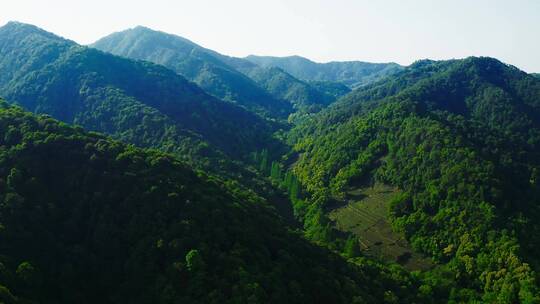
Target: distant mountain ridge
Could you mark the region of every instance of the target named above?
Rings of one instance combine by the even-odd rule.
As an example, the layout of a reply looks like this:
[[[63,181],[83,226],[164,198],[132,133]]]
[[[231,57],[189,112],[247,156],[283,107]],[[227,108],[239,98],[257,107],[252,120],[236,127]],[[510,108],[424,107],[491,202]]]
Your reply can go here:
[[[442,60],[419,60],[405,67],[392,63],[342,62],[317,63],[302,57],[230,57],[202,47],[187,39],[143,27],[112,34],[87,47],[24,23],[12,22],[0,28],[0,304],[58,303],[469,303],[540,304],[540,76],[489,57]]]
[[[0,94],[10,102],[14,102],[35,113],[46,113],[65,122],[78,124],[88,129],[111,134],[116,138],[144,147],[158,147],[168,151],[182,154],[186,158],[197,157],[205,153],[224,153],[234,158],[242,158],[272,142],[271,135],[275,128],[273,124],[238,106],[217,99],[207,94],[200,88],[174,72],[156,64],[122,58],[77,44],[31,25],[12,22],[0,28]]]
[[[300,56],[277,57],[249,55],[245,59],[263,67],[278,67],[289,73],[299,79],[309,81],[323,81],[340,82],[350,87],[355,87],[367,85],[399,71],[404,68],[396,63],[373,63],[358,61],[351,61],[320,63],[315,62]]]
[[[297,111],[311,112],[319,110],[335,100],[335,96],[318,90],[307,83],[297,79],[281,69],[260,67],[244,59],[226,56],[200,46],[182,37],[140,26],[120,32],[114,33],[95,42],[91,46],[104,51],[129,58],[150,61],[167,67],[195,82],[208,92],[219,98],[235,102],[259,113],[264,112],[275,117],[282,117]]]
[[[208,92],[219,98],[238,103],[253,111],[276,117],[285,117],[292,111],[292,107],[287,102],[275,98],[254,83],[251,79],[222,62],[213,52],[197,45],[187,39],[162,32],[158,32],[142,26],[138,26],[132,29],[112,34],[95,42],[91,46],[106,52],[125,57],[153,62],[167,67],[196,83]]]

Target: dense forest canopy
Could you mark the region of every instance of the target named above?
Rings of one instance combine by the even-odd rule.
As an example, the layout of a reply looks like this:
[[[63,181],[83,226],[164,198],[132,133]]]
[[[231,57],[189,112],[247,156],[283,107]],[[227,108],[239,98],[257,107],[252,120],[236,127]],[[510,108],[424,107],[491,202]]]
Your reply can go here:
[[[222,99],[235,102],[263,115],[280,118],[286,117],[292,110],[288,103],[272,96],[247,77],[229,66],[220,59],[217,54],[194,43],[184,38],[152,30],[141,26],[107,36],[94,43],[92,47],[108,52],[125,57],[153,62],[167,67],[196,83],[208,92]]]
[[[268,205],[217,178],[198,173],[171,155],[152,150],[144,150],[120,143],[95,133],[88,133],[45,116],[35,116],[0,101],[0,184],[2,190],[0,194],[0,300],[5,303],[312,303],[383,303],[385,298],[407,300],[414,300],[417,280],[402,271],[365,261],[356,265],[349,264],[335,254],[309,243],[298,234],[291,232]]]
[[[409,66],[355,62],[316,63],[301,57],[230,57],[202,47],[186,39],[142,27],[111,34],[87,48],[28,24],[12,22],[0,28],[0,95],[8,101],[0,101],[0,303],[528,303],[540,303],[540,78],[492,58],[480,57],[443,61],[421,60]]]
[[[259,113],[278,118],[282,118],[297,110],[310,111],[316,110],[335,100],[335,97],[319,91],[313,88],[308,84],[298,80],[281,70],[262,68],[250,62],[240,58],[229,57],[202,47],[184,38],[143,27],[138,27],[124,31],[112,34],[97,41],[91,46],[104,51],[130,58],[150,61],[167,67],[195,82],[207,91],[219,98],[235,102]]]
[[[535,271],[539,270],[540,190],[537,180],[540,156],[540,81],[517,69],[490,58],[469,58],[462,60],[436,62],[420,61],[391,77],[351,93],[326,110],[306,120],[291,132],[291,138],[300,157],[293,170],[313,196],[309,208],[325,210],[333,198],[343,197],[348,189],[376,181],[398,186],[404,194],[390,206],[394,229],[403,232],[416,249],[431,256],[440,263],[447,263],[457,279],[456,285],[471,292],[465,299],[505,303],[532,303],[539,300]],[[308,212],[305,221],[313,221]]]
[[[321,81],[309,81],[310,85],[318,90],[336,98],[336,99],[340,97],[345,95],[351,91],[351,89],[344,84],[340,83],[341,82]]]
[[[0,88],[2,96],[35,113],[46,113],[65,122],[80,125],[87,129],[111,134],[115,138],[144,147],[153,147],[175,153],[185,159],[201,162],[201,158],[206,159],[216,157],[240,160],[247,158],[251,152],[279,145],[271,136],[277,127],[276,123],[263,119],[241,107],[214,98],[192,83],[172,71],[151,63],[126,59],[81,46],[30,25],[18,23],[9,23],[0,29]]]

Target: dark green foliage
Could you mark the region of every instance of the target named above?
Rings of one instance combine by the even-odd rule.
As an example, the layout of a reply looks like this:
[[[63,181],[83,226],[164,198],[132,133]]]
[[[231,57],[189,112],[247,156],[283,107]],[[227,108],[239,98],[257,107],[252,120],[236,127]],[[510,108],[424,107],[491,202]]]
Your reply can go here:
[[[235,102],[259,113],[273,117],[282,118],[293,112],[316,112],[335,100],[336,96],[314,88],[309,84],[299,80],[280,69],[260,67],[244,59],[226,56],[200,46],[184,38],[141,27],[136,28],[113,34],[101,39],[91,46],[118,55],[136,59],[147,60],[167,67],[195,82],[208,92],[222,99]]]
[[[186,264],[186,268],[191,272],[196,273],[200,273],[204,271],[206,266],[205,263],[198,250],[192,249],[186,254],[186,258],[185,260]]]
[[[277,98],[289,101],[294,106],[295,110],[303,113],[308,112],[308,113],[317,112],[338,98],[334,96],[329,95],[314,88],[308,84],[293,77],[289,74],[278,68],[271,67],[265,68],[254,66],[241,70],[263,88]]]
[[[299,182],[297,178],[291,170],[283,170],[282,166],[278,161],[273,161],[270,166],[269,178],[279,187],[285,190],[289,194],[289,198],[293,205],[293,207],[298,204],[301,198],[301,187]],[[268,163],[267,153],[263,151],[263,155],[265,155],[264,164]],[[263,172],[267,172],[266,167],[261,164],[261,168]]]
[[[312,87],[321,92],[327,95],[333,96],[336,99],[345,95],[350,92],[351,92],[351,89],[345,85],[341,83],[337,82],[323,81],[310,81],[309,83]]]
[[[143,150],[117,142],[96,133],[87,133],[44,116],[36,117],[18,108],[0,104],[0,152],[0,299],[6,303],[121,303],[351,303],[416,302],[417,279],[396,268],[389,268],[364,260],[358,260],[355,265],[347,263],[338,256],[308,242],[286,228],[286,224],[263,202],[230,184],[194,171],[170,155],[152,150]]]
[[[347,241],[345,245],[344,252],[345,256],[349,257],[350,258],[361,256],[360,245],[357,238],[353,236],[350,236],[347,240]]]
[[[131,61],[80,46],[29,25],[10,23],[0,29],[0,68],[1,76],[0,87],[2,95],[34,112],[49,114],[64,121],[81,125],[88,129],[109,133],[118,138],[143,146],[165,146],[168,150],[196,148],[201,139],[217,146],[221,150],[236,156],[246,153],[267,141],[272,129],[267,123],[239,107],[215,99],[173,72],[152,64]]]
[[[237,103],[260,114],[272,117],[285,118],[293,111],[289,103],[273,97],[253,81],[221,60],[221,55],[200,46],[184,38],[156,31],[141,26],[110,35],[94,43],[92,47],[117,55],[135,59],[150,61],[167,67],[196,83],[209,93],[221,99]]]
[[[35,113],[45,113],[69,123],[80,125],[86,129],[111,134],[114,138],[143,147],[152,147],[172,153],[200,168],[252,183],[258,183],[255,172],[232,160],[245,160],[251,152],[266,148],[279,150],[281,145],[272,135],[277,126],[238,106],[217,99],[208,95],[198,87],[171,71],[157,65],[125,59],[81,46],[29,25],[17,23],[10,23],[0,29],[0,94],[12,101]]]
[[[269,169],[269,154],[267,149],[264,149],[259,152],[257,152],[257,151],[253,153],[253,162],[255,167],[262,173],[266,176]]]
[[[305,58],[298,56],[283,57],[255,56],[252,55],[244,58],[263,67],[278,67],[289,73],[299,79],[307,81],[321,81],[340,82],[350,87],[354,87],[366,85],[402,70],[404,68],[394,63],[370,63],[357,61],[341,62],[317,63]]]
[[[539,291],[534,272],[540,270],[540,219],[540,189],[537,177],[540,163],[540,80],[491,58],[469,58],[464,60],[436,62],[420,61],[392,77],[353,92],[332,106],[296,127],[291,136],[301,157],[293,170],[312,195],[304,208],[315,211],[306,214],[305,220],[315,224],[321,229],[325,228],[324,209],[334,196],[339,196],[350,187],[373,179],[399,187],[405,193],[392,203],[393,226],[403,232],[415,248],[430,255],[445,266],[454,278],[445,296],[455,301],[482,300],[489,303],[538,303]]]
[[[83,47],[26,24],[10,23],[0,29],[0,94],[36,113],[43,113],[138,146],[162,150],[145,150],[59,122],[47,116],[34,116],[0,101],[0,302],[5,303],[474,303],[540,303],[538,280],[540,265],[540,79],[491,58],[475,58],[436,62],[423,59],[404,69],[397,65],[354,62],[317,64],[300,57],[278,58],[249,58],[262,64],[262,68],[244,59],[224,56],[175,36],[139,28],[111,35],[97,45],[117,54],[152,61],[173,68],[174,72],[150,63],[132,61]],[[361,256],[359,239],[337,229],[326,214],[340,203],[346,203],[352,189],[382,183],[397,193],[388,206],[393,228],[417,250],[430,256],[438,265],[430,271],[409,273],[397,265],[384,265]],[[294,232],[277,212],[301,220],[305,230]],[[182,74],[230,103],[210,96],[178,74]],[[289,134],[280,122],[294,110],[289,119],[297,124]],[[288,151],[278,139],[287,136],[295,151]],[[352,92],[340,82],[363,87]],[[245,108],[272,119],[263,119]],[[335,98],[347,95],[326,108]]]

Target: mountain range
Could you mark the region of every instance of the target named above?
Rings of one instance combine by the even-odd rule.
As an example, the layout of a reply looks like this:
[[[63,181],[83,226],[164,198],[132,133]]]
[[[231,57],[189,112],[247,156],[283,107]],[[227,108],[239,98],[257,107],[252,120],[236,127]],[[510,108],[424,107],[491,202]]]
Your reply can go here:
[[[141,26],[111,34],[86,47],[31,25],[11,21],[0,29],[0,95],[7,101],[0,101],[0,302],[9,303],[509,303],[540,303],[540,78],[493,58],[481,57],[438,61],[420,60],[406,67],[391,63],[379,64],[356,61],[317,63],[301,57],[231,57],[202,47],[187,39]]]
[[[11,22],[0,29],[0,87],[3,97],[35,113],[45,113],[65,122],[81,125],[90,130],[111,134],[115,137],[144,147],[159,146],[169,151],[197,148],[199,142],[206,142],[231,155],[241,156],[253,149],[260,149],[265,145],[255,144],[260,139],[266,142],[273,129],[272,124],[239,106],[214,98],[183,77],[159,65],[122,58],[79,45],[30,25]],[[181,144],[187,140],[190,144]],[[244,125],[251,125],[247,130]]]
[[[322,81],[342,83],[352,88],[369,84],[401,70],[403,67],[395,63],[372,63],[357,61],[317,63],[306,58],[299,56],[279,57],[250,55],[244,59],[263,67],[278,67],[298,78],[307,81]]]
[[[293,112],[295,108],[308,110],[312,107],[320,108],[332,102],[335,98],[317,90],[279,69],[265,69],[243,59],[226,56],[202,47],[184,38],[143,27],[138,27],[124,31],[112,34],[95,42],[91,46],[104,51],[129,58],[148,61],[165,66],[196,83],[204,89],[219,98],[234,102],[258,113],[277,118],[282,118]]]

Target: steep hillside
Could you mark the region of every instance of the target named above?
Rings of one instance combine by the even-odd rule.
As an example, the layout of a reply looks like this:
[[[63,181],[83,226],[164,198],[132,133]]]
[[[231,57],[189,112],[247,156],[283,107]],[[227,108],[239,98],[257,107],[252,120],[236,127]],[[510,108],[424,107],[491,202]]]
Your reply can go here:
[[[184,38],[139,27],[104,37],[90,49],[30,25],[12,22],[0,28],[0,94],[13,105],[0,101],[0,303],[469,303],[540,304],[540,78],[494,59],[485,57],[443,61],[420,60],[409,66],[355,62],[316,63],[301,57],[229,57],[204,48]]]
[[[125,59],[81,46],[30,25],[11,22],[0,29],[0,95],[35,113],[46,113],[65,122],[81,125],[87,129],[107,133],[118,139],[145,147],[155,147],[182,155],[187,159],[207,154],[224,153],[233,159],[241,159],[250,153],[272,145],[271,137],[275,126],[242,108],[207,95],[203,90],[173,72],[158,65]]]
[[[246,69],[242,69],[245,73],[262,87],[273,95],[284,100],[291,101],[296,110],[311,113],[319,111],[337,99],[337,97],[324,93],[304,82],[300,81],[278,68],[264,68],[256,66]]]
[[[183,76],[195,82],[208,92],[219,98],[237,103],[259,113],[282,118],[287,116],[292,110],[289,103],[273,97],[245,75],[237,71],[223,62],[210,51],[188,40],[181,37],[160,32],[139,26],[135,28],[109,35],[92,44],[92,47],[117,55],[134,59],[145,60],[168,67]]]
[[[345,85],[341,83],[337,82],[323,81],[310,81],[309,84],[314,88],[319,91],[324,93],[327,95],[333,96],[336,99],[345,95],[351,91],[351,89]]]
[[[312,195],[311,199],[296,207],[312,234],[326,235],[319,230],[327,228],[321,213],[327,213],[334,201],[346,198],[350,190],[371,185],[376,182],[395,186],[402,194],[390,201],[390,216],[395,230],[404,234],[415,249],[431,256],[454,278],[454,290],[449,288],[447,296],[454,301],[482,300],[488,303],[536,303],[540,300],[535,271],[540,271],[540,186],[538,175],[540,168],[540,80],[491,58],[470,58],[443,62],[421,61],[382,81],[355,91],[294,129],[291,138],[300,157],[293,170]]]
[[[399,269],[385,267],[363,260],[354,265],[288,231],[285,224],[262,202],[230,184],[197,173],[170,155],[125,145],[95,133],[88,133],[45,116],[35,116],[0,101],[0,181],[0,298],[3,303],[323,303],[386,303],[423,301],[416,296],[417,280]]]
[[[270,116],[283,117],[297,110],[310,111],[323,107],[336,99],[312,88],[307,84],[278,69],[265,69],[243,59],[226,56],[200,46],[184,38],[143,27],[135,28],[112,34],[97,41],[91,46],[104,51],[130,58],[150,61],[167,67],[195,82],[208,92],[225,100],[233,101],[259,113],[266,111]]]
[[[297,79],[290,74],[279,68],[273,67],[262,67],[247,60],[242,58],[232,57],[214,53],[222,61],[249,77],[275,97],[285,100],[291,103],[295,110],[295,113],[302,114],[316,112],[336,100],[340,96],[336,96],[332,90],[328,91],[322,87],[318,87],[307,82]]]
[[[366,85],[372,83],[396,72],[403,68],[396,63],[372,63],[356,61],[340,62],[317,63],[305,58],[298,56],[282,57],[260,56],[249,55],[246,59],[254,63],[263,67],[278,67],[289,73],[299,79],[309,81],[322,81],[339,82],[351,87],[356,87]]]

